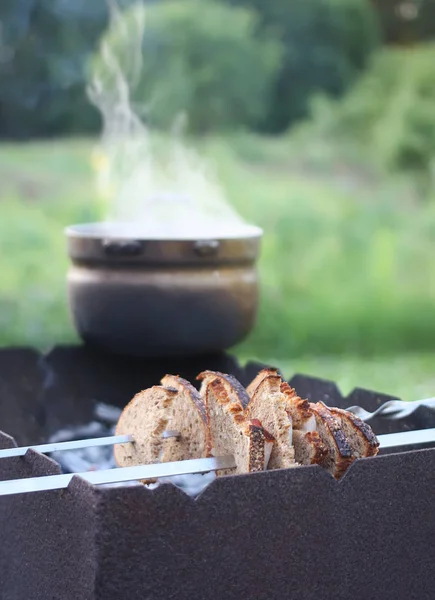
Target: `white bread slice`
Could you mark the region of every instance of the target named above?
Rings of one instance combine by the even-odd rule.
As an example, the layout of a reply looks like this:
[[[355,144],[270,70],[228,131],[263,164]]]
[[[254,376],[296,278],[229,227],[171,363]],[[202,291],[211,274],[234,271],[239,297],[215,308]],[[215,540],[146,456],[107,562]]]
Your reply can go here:
[[[272,450],[268,468],[273,469],[287,468],[296,466],[295,457],[292,441],[292,426],[291,419],[286,410],[285,398],[280,389],[282,380],[280,376],[275,372],[265,374],[261,379],[257,377],[259,381],[258,385],[253,386],[253,394],[244,412],[246,419],[258,419],[262,425],[276,440]]]
[[[335,408],[330,408],[331,413],[340,421],[343,430],[351,446],[355,458],[374,456],[379,452],[379,442],[370,426],[352,413],[343,409]]]
[[[167,429],[177,431],[181,434],[175,438],[168,438],[163,440],[161,462],[166,462],[199,458],[208,456],[209,441],[206,408],[198,391],[186,380],[178,376],[167,375],[160,380],[163,386],[176,389],[178,394],[174,396],[169,415]]]
[[[202,392],[204,394],[208,421],[210,429],[211,453],[215,456],[221,456],[230,454],[235,457],[236,469],[219,470],[216,475],[228,475],[262,471],[266,469],[271,448],[275,439],[263,428],[258,420],[246,421],[242,404],[238,399],[232,399],[224,380],[220,375],[209,380]]]
[[[135,442],[114,445],[114,454],[117,465],[123,467],[145,464],[151,464],[160,462],[162,447],[162,435],[167,427],[173,402],[178,393],[177,389],[155,386],[137,393],[123,411],[116,426],[115,435],[132,434]]]
[[[314,404],[310,402],[310,406],[315,416],[316,420],[317,430],[323,443],[328,447],[328,454],[326,460],[323,465],[337,480],[341,477],[355,458],[349,441],[342,428],[342,424],[324,404],[320,402]]]

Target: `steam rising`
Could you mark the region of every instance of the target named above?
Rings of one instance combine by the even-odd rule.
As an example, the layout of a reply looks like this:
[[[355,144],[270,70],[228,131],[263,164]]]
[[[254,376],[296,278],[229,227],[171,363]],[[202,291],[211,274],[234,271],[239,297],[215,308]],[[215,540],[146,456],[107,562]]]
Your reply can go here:
[[[229,205],[218,183],[196,152],[182,144],[181,137],[181,119],[175,119],[175,126],[169,145],[165,144],[164,152],[157,151],[155,141],[141,117],[149,106],[133,106],[132,93],[140,78],[142,63],[142,41],[146,26],[146,13],[143,5],[138,3],[127,21],[116,8],[112,8],[110,30],[114,35],[106,36],[101,43],[99,56],[94,67],[88,93],[90,99],[101,113],[104,126],[100,146],[94,157],[98,173],[100,189],[104,191],[108,205],[107,221],[120,223],[123,230],[128,229],[132,234],[147,237],[173,237],[177,238],[196,237],[234,236],[242,232],[248,227],[239,216]],[[107,41],[117,39],[116,45]]]

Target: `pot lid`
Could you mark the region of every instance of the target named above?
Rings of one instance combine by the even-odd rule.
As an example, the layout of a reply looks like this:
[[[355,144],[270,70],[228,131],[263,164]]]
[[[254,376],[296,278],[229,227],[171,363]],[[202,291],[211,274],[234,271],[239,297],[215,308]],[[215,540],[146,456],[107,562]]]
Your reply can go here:
[[[87,238],[104,238],[134,240],[179,241],[192,241],[210,239],[241,239],[261,237],[262,229],[256,226],[244,223],[228,224],[221,223],[211,224],[210,221],[192,225],[188,223],[179,224],[173,223],[167,223],[162,226],[156,226],[154,222],[148,226],[140,223],[128,222],[107,222],[86,223],[67,226],[65,231],[68,236]]]
[[[68,241],[68,253],[73,262],[125,263],[170,264],[200,264],[243,263],[255,261],[258,255],[262,230],[258,227],[242,223],[237,225],[210,227],[197,231],[193,228],[173,228],[169,226],[164,228],[149,230],[139,224],[127,223],[99,222],[74,225],[67,227],[65,231]]]

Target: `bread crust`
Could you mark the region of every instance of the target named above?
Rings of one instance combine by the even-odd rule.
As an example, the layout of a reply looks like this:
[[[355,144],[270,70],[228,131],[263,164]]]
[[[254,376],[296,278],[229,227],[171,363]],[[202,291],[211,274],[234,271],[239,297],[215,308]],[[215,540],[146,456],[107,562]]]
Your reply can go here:
[[[265,464],[267,444],[273,443],[274,439],[270,434],[266,432],[259,421],[246,421],[243,406],[238,398],[231,400],[227,384],[221,376],[210,378],[204,390],[207,418],[210,425],[210,436],[212,453],[216,455],[225,454],[233,454],[236,461],[236,470],[225,469],[216,472],[217,476],[224,475],[230,475],[264,470]]]
[[[357,445],[363,445],[363,450],[358,457],[368,457],[377,455],[379,450],[379,442],[376,436],[370,426],[352,413],[343,409],[335,408],[330,408],[331,413],[342,420],[344,419],[347,421],[349,428],[353,430],[353,435],[358,437],[360,443]],[[352,446],[352,438],[350,442]]]
[[[326,444],[330,443],[330,454],[329,458],[332,462],[329,467],[330,471],[337,480],[343,475],[355,458],[348,440],[342,429],[340,422],[324,404],[319,402],[310,405],[316,416],[317,423],[319,424],[319,419],[323,423],[327,432],[329,432],[329,440],[325,439],[319,431],[323,441]]]
[[[167,387],[171,387],[177,390],[181,387],[185,389],[188,395],[191,400],[195,405],[205,425],[207,425],[207,421],[206,408],[204,403],[199,392],[190,382],[183,378],[178,375],[173,375],[167,374],[162,378],[161,382],[163,386]]]
[[[247,432],[249,436],[248,463],[248,472],[260,472],[267,469],[266,445],[275,443],[275,439],[269,432],[264,429],[261,423],[258,419],[251,419],[247,425]]]
[[[247,419],[259,419],[264,427],[273,435],[276,440],[271,453],[269,468],[273,469],[288,468],[295,466],[294,448],[291,441],[292,433],[292,422],[286,410],[286,404],[280,389],[281,377],[275,372],[267,372],[263,371],[261,379],[255,389],[248,404],[245,408],[244,414]]]
[[[229,386],[232,392],[236,395],[238,400],[244,409],[248,404],[250,399],[248,394],[246,390],[238,380],[234,376],[226,374],[216,371],[207,370],[200,373],[195,379],[202,381],[206,384],[212,379],[218,378],[222,380],[224,384]]]
[[[308,400],[300,398],[294,388],[293,388],[286,382],[281,382],[281,391],[284,395],[287,404],[288,410],[291,415],[293,423],[293,427],[296,429],[303,429],[306,422],[312,419],[313,413],[312,409]]]
[[[279,376],[278,369],[272,368],[266,368],[262,369],[245,390],[251,398],[256,389],[265,378],[269,376]]]

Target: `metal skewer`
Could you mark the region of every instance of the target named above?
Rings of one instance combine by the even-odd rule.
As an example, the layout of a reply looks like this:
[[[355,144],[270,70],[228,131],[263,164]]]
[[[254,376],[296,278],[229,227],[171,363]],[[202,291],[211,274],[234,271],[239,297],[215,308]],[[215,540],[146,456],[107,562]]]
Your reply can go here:
[[[410,431],[389,434],[379,435],[377,437],[381,449],[420,444],[435,442],[435,428],[429,428],[429,429]]]
[[[119,468],[81,473],[35,477],[0,482],[0,496],[12,495],[28,492],[43,491],[67,488],[72,478],[76,475],[95,485],[117,483],[138,480],[153,479],[206,472],[236,467],[234,456],[222,456],[181,461]],[[381,435],[377,436],[381,449],[393,447],[428,443],[435,442],[435,427],[431,429],[412,431]],[[112,437],[96,438],[102,442],[97,445],[110,444],[128,442],[133,440],[132,436],[110,436]],[[41,447],[53,452],[53,446],[62,447],[59,449],[65,449],[65,445],[71,442],[57,444],[46,444]],[[8,454],[13,450],[20,451],[13,456],[24,455],[28,448],[7,449]],[[171,430],[164,433],[164,437],[170,437],[179,436],[178,432]],[[96,440],[79,440],[76,447],[86,447],[86,442],[92,442]],[[35,451],[40,447],[34,446]]]
[[[0,450],[0,458],[6,458],[26,455],[27,450],[32,449],[41,453],[46,454],[54,452],[78,449],[91,447],[102,446],[130,442],[135,441],[132,435],[119,435],[117,436],[111,436],[71,441],[50,443],[46,444],[31,446],[11,448]]]
[[[3,449],[0,450],[0,459],[20,456],[24,456],[29,449],[45,454],[62,451],[92,447],[113,445],[123,443],[135,442],[133,435],[115,435],[110,436],[80,440],[53,443],[22,447]],[[435,427],[423,430],[411,431],[380,435],[376,436],[382,449],[393,447],[435,442]],[[167,430],[162,435],[163,438],[179,437],[180,433],[175,430]]]
[[[100,446],[104,446],[122,443],[134,442],[134,438],[130,435],[118,435],[80,440],[50,443],[46,444],[14,448],[0,450],[0,458],[6,458],[25,455],[30,448],[44,454],[55,452]],[[395,401],[388,401],[381,406],[375,411],[371,413],[358,406],[349,407],[347,410],[358,416],[363,420],[368,420],[379,415],[391,416],[400,413],[408,414],[412,412],[420,405],[435,406],[435,398],[429,398],[411,402]],[[386,440],[380,446],[386,448],[401,445],[395,442],[392,437],[387,442],[387,436],[378,436],[379,442],[383,437]],[[163,438],[179,437],[180,433],[174,430],[167,430],[162,435]],[[426,436],[431,436],[429,432],[434,430],[424,430]],[[391,436],[397,436],[402,434],[388,434]],[[431,438],[426,441],[433,441]],[[399,437],[393,438],[399,440]]]
[[[143,465],[80,473],[25,478],[0,482],[0,496],[12,495],[29,492],[44,491],[67,488],[73,477],[78,476],[95,485],[125,482],[137,480],[155,479],[180,475],[203,473],[220,469],[235,468],[234,456],[215,457],[147,465]]]
[[[0,459],[26,455],[27,450],[32,449],[44,454],[55,452],[101,446],[105,446],[123,443],[134,442],[134,437],[131,435],[117,435],[110,436],[71,441],[59,442],[37,445],[4,449],[0,449]],[[167,430],[162,435],[163,438],[180,437],[180,432],[173,430]]]

